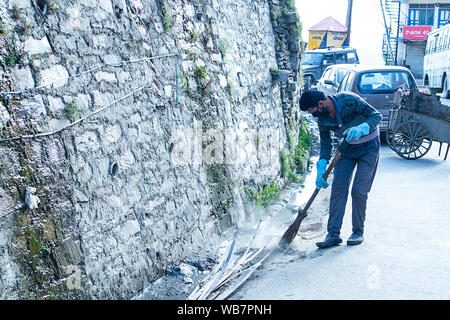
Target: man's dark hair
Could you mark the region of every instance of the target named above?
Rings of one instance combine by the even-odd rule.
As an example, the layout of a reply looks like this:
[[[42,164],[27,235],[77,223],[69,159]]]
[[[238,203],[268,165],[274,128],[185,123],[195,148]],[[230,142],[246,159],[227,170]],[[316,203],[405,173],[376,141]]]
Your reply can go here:
[[[309,90],[302,93],[299,103],[300,104],[300,108],[303,112],[308,110],[308,108],[313,108],[318,106],[318,102],[321,100],[326,100],[326,97],[324,93],[320,91],[314,90]]]

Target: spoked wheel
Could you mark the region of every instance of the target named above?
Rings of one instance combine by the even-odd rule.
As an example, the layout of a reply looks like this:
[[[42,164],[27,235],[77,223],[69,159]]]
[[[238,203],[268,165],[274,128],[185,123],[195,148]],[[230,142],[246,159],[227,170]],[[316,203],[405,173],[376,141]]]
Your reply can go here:
[[[408,121],[402,123],[390,133],[388,138],[390,147],[400,156],[406,159],[411,160],[418,159],[424,156],[428,152],[431,147],[432,141],[431,135],[427,127],[418,121]]]

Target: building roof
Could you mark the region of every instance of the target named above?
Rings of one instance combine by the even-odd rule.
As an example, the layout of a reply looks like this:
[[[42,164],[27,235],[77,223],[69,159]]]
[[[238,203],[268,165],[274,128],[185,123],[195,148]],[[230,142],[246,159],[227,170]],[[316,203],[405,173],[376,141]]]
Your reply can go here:
[[[347,27],[332,17],[330,16],[313,26],[308,30],[311,31],[328,31],[343,32],[347,32]]]

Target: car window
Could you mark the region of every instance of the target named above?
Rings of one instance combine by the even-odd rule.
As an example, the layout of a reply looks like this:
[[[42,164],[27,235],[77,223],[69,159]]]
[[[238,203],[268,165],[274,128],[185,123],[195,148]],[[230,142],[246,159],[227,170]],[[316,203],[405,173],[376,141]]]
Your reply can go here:
[[[334,57],[334,55],[332,54],[329,54],[325,55],[323,62],[324,65],[335,64]]]
[[[338,53],[340,54],[336,54],[336,64],[338,64],[347,63],[346,58],[346,53]]]
[[[348,63],[358,63],[358,60],[355,52],[348,52],[347,55]]]
[[[348,80],[349,76],[351,72],[350,72],[346,74],[343,79],[338,89],[338,92],[344,91],[344,89]]]
[[[408,90],[413,86],[413,82],[410,76],[407,72],[403,71],[378,71],[374,72],[370,72],[364,73],[360,76],[358,83],[358,90],[362,93],[385,93],[394,92],[400,88]]]
[[[329,79],[330,73],[331,73],[331,69],[326,69],[326,70],[323,75],[323,79],[325,80]]]
[[[344,76],[348,70],[349,69],[340,69],[336,70],[335,82],[336,81],[339,85],[342,81]]]
[[[302,64],[305,65],[321,65],[322,61],[324,55],[320,53],[304,53],[302,56]]]
[[[344,90],[347,91],[352,91],[353,81],[355,80],[353,80],[355,76],[355,73],[353,72],[349,72],[346,85]]]
[[[334,84],[337,81],[335,80],[336,76],[335,75],[336,71],[333,67],[331,70],[330,68],[329,80],[333,81]]]

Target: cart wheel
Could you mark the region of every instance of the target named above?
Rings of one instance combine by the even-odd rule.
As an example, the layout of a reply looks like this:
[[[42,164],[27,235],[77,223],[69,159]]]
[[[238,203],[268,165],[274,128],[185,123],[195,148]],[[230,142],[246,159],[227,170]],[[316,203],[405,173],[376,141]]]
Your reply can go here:
[[[396,152],[396,151],[393,146],[391,142],[393,138],[393,130],[390,130],[388,129],[385,134],[385,140],[388,145],[392,150]]]
[[[417,159],[423,157],[428,152],[431,147],[432,141],[431,135],[427,127],[418,121],[408,121],[402,123],[395,129],[390,134],[388,138],[388,144],[398,155],[406,159],[411,160]]]

